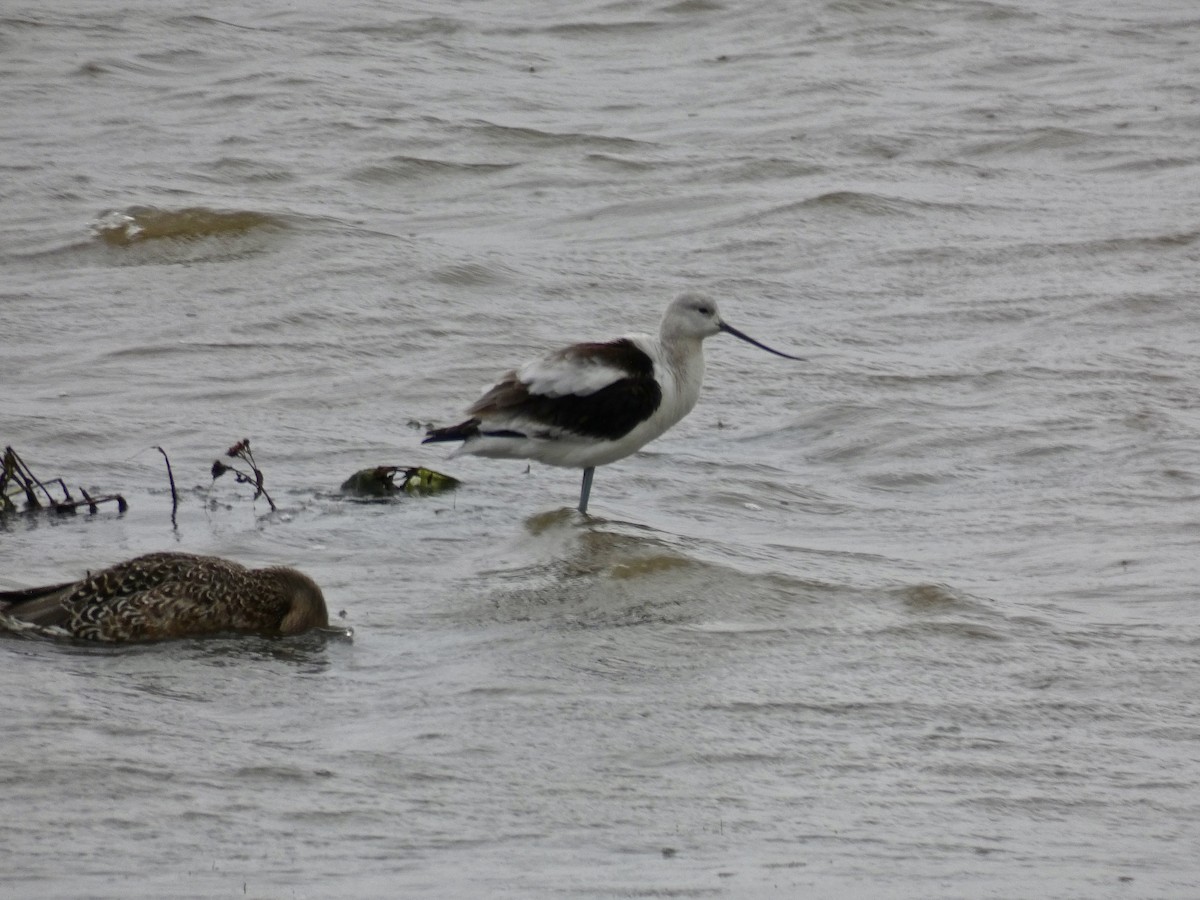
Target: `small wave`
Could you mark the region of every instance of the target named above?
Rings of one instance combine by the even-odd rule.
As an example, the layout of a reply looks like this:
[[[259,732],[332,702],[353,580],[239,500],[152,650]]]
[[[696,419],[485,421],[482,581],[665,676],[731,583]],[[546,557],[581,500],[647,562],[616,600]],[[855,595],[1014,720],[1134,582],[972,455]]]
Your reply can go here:
[[[760,159],[748,158],[731,160],[723,176],[730,181],[758,182],[775,179],[795,179],[815,176],[824,173],[828,167],[806,161],[773,157]]]
[[[143,77],[156,79],[164,77],[169,73],[164,67],[152,65],[146,62],[137,62],[127,59],[97,59],[83,62],[74,70],[73,74],[79,77],[88,78],[101,78],[105,76],[131,76],[135,78]]]
[[[932,611],[943,611],[953,609],[974,608],[975,604],[964,600],[946,585],[931,583],[923,583],[907,586],[898,590],[899,597],[904,604],[913,610]]]
[[[255,26],[239,24],[200,14],[187,14],[167,18],[167,22],[175,26],[194,31],[207,28],[222,29],[226,28],[252,32],[260,30]]]
[[[972,208],[962,204],[950,204],[863,192],[846,190],[830,192],[807,198],[766,207],[730,220],[726,225],[739,225],[760,224],[779,219],[789,219],[798,215],[810,215],[814,213],[853,214],[876,217],[899,217],[910,218],[930,210],[952,213],[966,213]]]
[[[973,21],[1002,23],[1013,21],[1025,21],[1032,22],[1038,18],[1038,12],[1030,10],[1021,9],[1009,4],[990,3],[983,0],[978,0],[973,5],[964,10],[966,21]]]
[[[994,139],[978,141],[963,148],[964,154],[976,156],[1005,155],[1023,155],[1036,152],[1070,150],[1099,141],[1099,135],[1080,130],[1057,127],[1045,127],[1032,129],[1015,137],[1002,137]]]
[[[264,213],[242,210],[219,210],[203,207],[194,207],[175,210],[136,206],[121,210],[108,211],[92,224],[92,230],[97,239],[110,246],[123,247],[154,240],[186,240],[218,236],[236,235],[264,227],[283,227],[282,221]]]
[[[966,209],[962,204],[937,202],[863,192],[851,191],[837,191],[818,195],[793,206],[844,209],[865,214],[878,216],[897,215],[909,216],[918,211],[934,209],[939,210],[954,211]]]
[[[1005,641],[1010,637],[1011,627],[1004,615],[983,600],[960,593],[943,584],[929,583],[918,583],[895,589],[889,593],[901,602],[906,614],[904,621],[892,622],[880,632],[893,635],[928,636],[938,635],[975,640]]]
[[[1172,169],[1196,167],[1200,162],[1200,158],[1190,157],[1168,157],[1145,159],[1138,159],[1097,167],[1092,171],[1104,173],[1138,173],[1147,172],[1152,173]]]
[[[955,255],[978,265],[997,265],[1028,264],[1031,260],[1073,258],[1081,261],[1096,258],[1109,259],[1118,254],[1162,251],[1189,248],[1200,240],[1200,229],[1093,239],[1037,242],[1015,241],[984,248],[955,247]],[[912,253],[894,254],[888,261],[894,264],[901,264],[909,260],[936,259],[943,249],[928,251],[923,249]]]
[[[484,286],[511,283],[510,273],[505,267],[471,262],[462,262],[435,269],[430,276],[433,281],[445,284],[459,286]]]
[[[438,16],[423,17],[379,24],[372,22],[348,25],[335,29],[333,33],[358,35],[402,41],[408,41],[433,36],[444,37],[456,34],[465,28],[463,23],[453,18]]]
[[[688,14],[721,11],[725,6],[712,0],[680,0],[663,8],[663,12],[675,14]]]
[[[636,35],[665,27],[663,23],[651,20],[627,20],[611,22],[557,23],[540,29],[542,33],[569,38],[574,37],[588,38],[593,37],[606,37],[623,34]]]
[[[530,147],[566,147],[583,146],[591,148],[601,147],[616,150],[625,150],[646,146],[648,142],[628,138],[576,132],[550,132],[528,127],[503,125],[483,120],[477,120],[464,126],[479,136],[498,145],[505,145],[525,148]]]
[[[693,621],[708,606],[710,591],[724,580],[718,568],[691,558],[659,537],[594,530],[579,531],[574,525],[573,509],[536,516],[528,522],[529,534],[510,550],[521,560],[514,568],[510,554],[505,553],[505,566],[481,574],[491,586],[489,602],[503,619],[516,621],[547,620],[573,627],[616,627],[642,624]]]
[[[615,172],[638,172],[657,169],[662,165],[658,162],[629,159],[603,153],[590,153],[585,158],[586,162]]]
[[[352,176],[355,180],[374,183],[400,181],[425,178],[433,176],[484,175],[515,168],[519,163],[468,163],[397,155],[382,163],[363,167],[353,172]]]
[[[204,177],[209,177],[222,183],[237,182],[251,183],[256,182],[285,182],[294,180],[294,175],[290,170],[257,160],[235,157],[223,157],[204,167],[200,174]]]

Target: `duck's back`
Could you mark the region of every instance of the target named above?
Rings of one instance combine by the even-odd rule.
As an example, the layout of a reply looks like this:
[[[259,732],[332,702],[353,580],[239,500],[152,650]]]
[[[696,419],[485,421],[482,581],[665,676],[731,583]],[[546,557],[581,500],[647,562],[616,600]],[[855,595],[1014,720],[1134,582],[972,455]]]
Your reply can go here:
[[[291,603],[272,581],[238,564],[217,558],[178,553],[153,553],[123,562],[74,582],[0,594],[4,614],[37,629],[89,640],[112,641],[150,640],[227,631],[276,631]]]

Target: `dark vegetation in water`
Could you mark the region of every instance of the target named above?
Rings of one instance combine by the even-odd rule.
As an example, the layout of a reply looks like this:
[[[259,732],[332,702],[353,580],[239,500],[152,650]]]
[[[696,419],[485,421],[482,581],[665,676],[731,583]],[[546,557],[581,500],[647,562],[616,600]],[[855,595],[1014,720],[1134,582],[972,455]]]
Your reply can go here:
[[[73,513],[85,505],[90,513],[97,513],[101,503],[115,503],[118,511],[124,513],[129,505],[119,493],[91,496],[83,487],[76,488],[82,499],[73,497],[63,477],[40,480],[10,445],[5,448],[0,475],[0,517],[49,511],[62,514]],[[341,484],[342,493],[359,497],[386,499],[399,494],[430,495],[455,489],[461,483],[458,479],[424,467],[388,465],[358,470]],[[210,470],[213,481],[230,472],[237,483],[254,486],[252,501],[264,496],[273,512],[278,508],[264,486],[265,475],[254,458],[248,438],[237,442],[224,455],[237,463],[214,460]],[[156,446],[165,462],[172,500],[172,525],[176,523],[179,498],[170,459],[165,448]],[[59,500],[52,491],[55,486],[63,493]]]
[[[0,515],[48,510],[61,514],[72,514],[85,505],[90,513],[96,513],[100,503],[115,503],[119,512],[125,512],[129,505],[119,493],[94,497],[81,487],[77,488],[82,498],[75,500],[62,477],[56,477],[42,482],[11,446],[6,446],[0,471]],[[57,499],[47,485],[57,485],[63,494],[63,499]],[[24,497],[23,506],[19,508],[15,500]]]

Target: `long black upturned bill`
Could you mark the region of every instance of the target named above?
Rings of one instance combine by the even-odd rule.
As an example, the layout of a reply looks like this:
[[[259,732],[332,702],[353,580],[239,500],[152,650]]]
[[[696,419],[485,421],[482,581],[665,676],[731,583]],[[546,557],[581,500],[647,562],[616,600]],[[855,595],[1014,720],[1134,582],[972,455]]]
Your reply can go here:
[[[773,349],[750,337],[739,330],[721,321],[720,326],[721,330],[775,355],[792,360],[804,361],[802,357],[790,355]]]

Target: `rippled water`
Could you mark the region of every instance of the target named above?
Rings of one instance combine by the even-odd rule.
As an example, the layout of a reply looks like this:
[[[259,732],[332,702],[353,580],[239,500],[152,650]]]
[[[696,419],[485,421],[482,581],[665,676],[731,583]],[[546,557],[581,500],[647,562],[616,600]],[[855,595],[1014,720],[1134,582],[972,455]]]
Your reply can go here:
[[[0,588],[61,580],[144,551],[173,548],[300,567],[321,584],[355,639],[223,639],[106,650],[9,639],[0,646],[4,893],[16,897],[1194,897],[1200,888],[1200,748],[1197,471],[1200,17],[1190,2],[775,2],[294,4],[255,9],[205,3],[8,5],[0,18],[0,386],[0,436],[42,475],[129,499],[130,511],[0,523]],[[445,455],[418,442],[425,422],[449,423],[503,369],[563,342],[653,329],[666,300],[684,287],[714,293],[731,324],[809,361],[791,364],[730,340],[709,341],[707,387],[694,414],[639,455],[598,471],[589,521],[574,514],[578,473]],[[341,498],[336,486],[364,466],[426,464],[465,480],[457,493],[368,504]],[[249,436],[280,513],[227,479],[210,483],[211,460]],[[169,452],[182,493],[175,529],[159,445]]]

